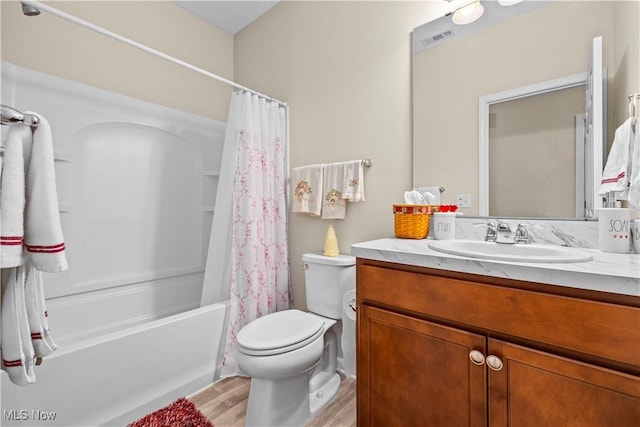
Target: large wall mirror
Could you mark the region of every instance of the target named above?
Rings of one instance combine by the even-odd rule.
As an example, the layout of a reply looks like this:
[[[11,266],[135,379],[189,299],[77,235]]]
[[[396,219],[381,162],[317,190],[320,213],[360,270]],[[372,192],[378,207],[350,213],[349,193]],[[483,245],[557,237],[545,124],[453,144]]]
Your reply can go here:
[[[589,132],[589,123],[585,127],[586,95],[590,65],[594,51],[594,38],[600,37],[602,67],[606,73],[603,79],[602,125],[604,142],[611,142],[615,128],[626,118],[614,100],[636,90],[638,77],[629,77],[628,69],[638,70],[638,3],[625,1],[549,1],[524,1],[511,6],[502,6],[496,1],[482,2],[486,12],[478,21],[464,26],[453,24],[450,16],[445,16],[415,29],[413,35],[413,186],[445,186],[444,203],[456,203],[457,195],[471,195],[471,207],[461,210],[467,215],[511,217],[589,218],[593,212],[584,213],[584,192],[593,191],[593,164],[602,163],[602,157],[593,159],[592,147],[581,147],[582,133]],[[486,123],[481,123],[481,99],[560,81],[572,81],[563,87],[487,104]],[[483,125],[488,133],[487,152],[483,154],[479,141]],[[497,18],[490,16],[495,8],[505,16]],[[482,164],[488,169],[483,180]],[[618,104],[626,106],[625,98]],[[485,154],[487,162],[480,162]]]

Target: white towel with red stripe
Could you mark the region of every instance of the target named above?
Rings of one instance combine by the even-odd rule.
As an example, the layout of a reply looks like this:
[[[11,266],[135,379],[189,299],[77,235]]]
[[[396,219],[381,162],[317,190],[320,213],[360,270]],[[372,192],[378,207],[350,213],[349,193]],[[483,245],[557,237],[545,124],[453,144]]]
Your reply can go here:
[[[40,122],[33,132],[33,141],[31,150],[25,150],[26,194],[25,219],[25,247],[35,268],[41,271],[50,272],[61,272],[68,268],[60,219],[56,186],[53,145],[51,129],[47,120],[38,113],[26,112],[40,117]]]
[[[58,206],[52,137],[50,125],[39,113],[27,112],[39,116],[40,121],[36,129],[23,125],[14,126],[8,131],[0,180],[0,265],[2,273],[1,333],[0,340],[2,367],[9,375],[10,380],[15,384],[26,385],[35,382],[34,367],[36,358],[42,358],[57,349],[49,333],[41,271],[60,272],[68,268]]]
[[[8,374],[11,381],[18,385],[27,385],[36,381],[34,369],[37,359],[48,356],[58,348],[49,331],[42,278],[42,273],[35,269],[28,260],[25,265],[13,268],[2,270],[2,308],[0,316],[2,367]]]
[[[48,325],[47,317],[48,315],[45,306],[45,298],[42,277],[42,273],[31,266],[29,261],[26,266],[18,267],[25,269],[25,301],[31,341],[36,357],[42,358],[49,355],[58,348],[53,340]]]
[[[630,182],[629,191],[629,203],[631,207],[637,210],[640,210],[640,128],[640,121],[636,121],[636,122],[632,129],[634,133],[632,157],[631,162]]]
[[[14,267],[24,263],[23,248],[24,228],[25,190],[24,155],[24,145],[32,140],[31,131],[28,126],[13,126],[8,130],[5,144],[2,172],[0,176],[0,268]]]
[[[35,364],[35,351],[31,341],[25,298],[25,268],[21,266],[2,271],[2,320],[1,324],[2,340],[2,367],[7,373],[14,384],[25,385],[35,382],[34,368]]]
[[[629,193],[632,154],[633,152],[633,143],[635,136],[631,118],[629,118],[616,130],[613,143],[607,159],[605,167],[603,172],[601,185],[598,194],[604,196],[611,191],[616,192],[616,200],[627,200]]]

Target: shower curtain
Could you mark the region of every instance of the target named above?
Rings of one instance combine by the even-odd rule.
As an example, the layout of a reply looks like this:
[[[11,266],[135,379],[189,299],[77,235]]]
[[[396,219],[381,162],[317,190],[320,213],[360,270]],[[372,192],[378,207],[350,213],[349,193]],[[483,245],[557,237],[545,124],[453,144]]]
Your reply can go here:
[[[288,262],[286,192],[286,120],[284,107],[247,92],[236,92],[232,96],[224,146],[203,288],[202,305],[226,299],[230,294],[230,309],[222,376],[236,375],[239,371],[236,359],[236,336],[241,327],[262,315],[290,308],[291,293]]]

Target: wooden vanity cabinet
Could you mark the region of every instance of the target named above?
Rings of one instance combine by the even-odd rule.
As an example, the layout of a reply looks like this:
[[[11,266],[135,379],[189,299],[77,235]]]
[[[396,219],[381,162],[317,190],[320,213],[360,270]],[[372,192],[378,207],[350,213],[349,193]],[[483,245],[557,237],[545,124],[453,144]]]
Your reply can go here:
[[[631,426],[640,426],[640,298],[601,295],[565,288],[373,261],[358,258],[357,266],[357,426],[533,426]]]

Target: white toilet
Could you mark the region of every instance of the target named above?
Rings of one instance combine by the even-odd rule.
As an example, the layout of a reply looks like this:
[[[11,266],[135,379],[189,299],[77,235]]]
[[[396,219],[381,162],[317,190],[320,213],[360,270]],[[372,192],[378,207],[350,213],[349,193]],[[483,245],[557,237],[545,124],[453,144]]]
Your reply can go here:
[[[328,257],[318,254],[304,254],[306,300],[309,313],[294,309],[269,314],[255,320],[244,326],[237,335],[237,359],[240,370],[252,377],[245,426],[301,426],[334,398],[340,386],[340,377],[336,369],[339,342],[334,325],[342,318],[344,293],[355,288],[355,258],[347,255]],[[342,336],[353,340],[352,333]],[[352,343],[345,347],[354,348]]]

